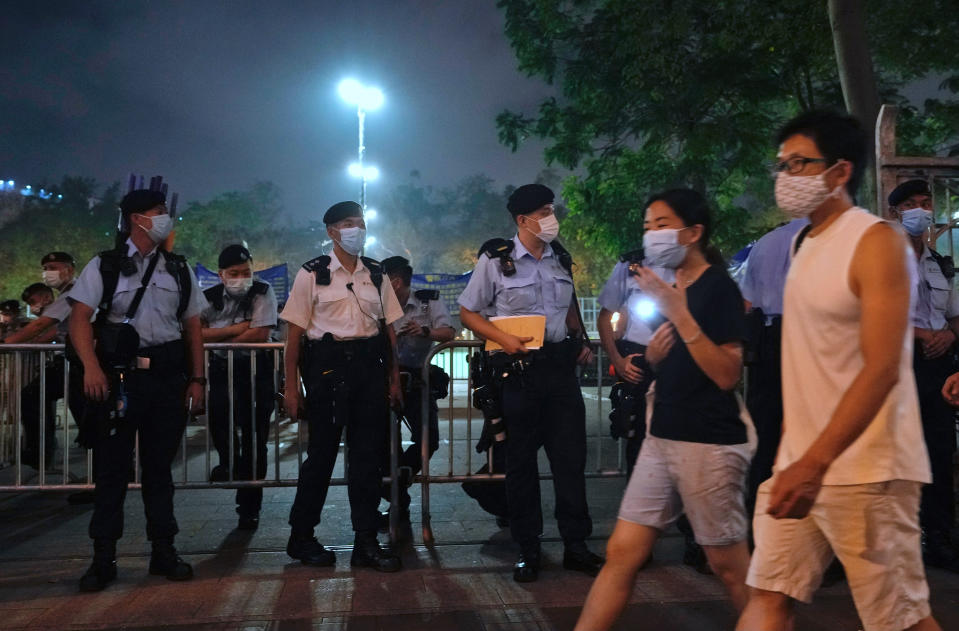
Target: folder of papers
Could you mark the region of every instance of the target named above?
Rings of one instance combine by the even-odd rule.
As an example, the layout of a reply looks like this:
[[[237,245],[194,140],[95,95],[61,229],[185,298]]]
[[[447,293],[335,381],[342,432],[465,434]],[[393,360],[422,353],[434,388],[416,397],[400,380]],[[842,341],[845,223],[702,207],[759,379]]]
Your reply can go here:
[[[525,315],[523,316],[495,316],[490,318],[490,322],[498,329],[518,337],[533,337],[532,341],[523,344],[530,349],[537,349],[542,347],[545,334],[546,317],[542,315]],[[502,351],[502,346],[491,340],[486,340],[485,351]]]

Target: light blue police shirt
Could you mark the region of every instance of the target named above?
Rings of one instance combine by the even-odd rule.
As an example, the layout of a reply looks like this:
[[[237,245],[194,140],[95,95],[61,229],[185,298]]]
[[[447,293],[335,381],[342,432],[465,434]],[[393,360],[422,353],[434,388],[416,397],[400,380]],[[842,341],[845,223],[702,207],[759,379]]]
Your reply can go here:
[[[625,330],[623,340],[647,346],[653,333],[643,316],[655,315],[655,303],[645,296],[635,279],[629,272],[627,262],[619,262],[614,267],[598,298],[600,306],[610,312],[620,312],[621,315],[616,327],[622,327],[625,321]],[[667,283],[673,283],[675,279],[675,270],[658,267],[650,269]]]
[[[784,288],[791,260],[791,249],[794,238],[801,229],[810,223],[807,218],[799,218],[792,221],[769,232],[759,239],[750,251],[746,261],[746,268],[740,289],[744,299],[750,302],[753,308],[758,308],[767,316],[782,315]]]
[[[511,276],[503,276],[499,258],[491,258],[485,254],[480,256],[467,286],[458,299],[458,303],[468,310],[493,316],[546,315],[545,342],[562,342],[567,336],[566,316],[573,300],[573,281],[554,254],[551,246],[546,245],[542,258],[538,260],[523,246],[518,236],[514,236],[512,256],[517,272]]]

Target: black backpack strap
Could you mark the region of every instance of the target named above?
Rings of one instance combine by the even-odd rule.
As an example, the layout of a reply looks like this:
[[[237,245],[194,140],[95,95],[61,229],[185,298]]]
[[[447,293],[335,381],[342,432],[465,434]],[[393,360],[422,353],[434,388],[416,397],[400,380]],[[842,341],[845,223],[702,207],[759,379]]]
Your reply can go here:
[[[619,261],[627,264],[642,263],[644,259],[644,251],[641,247],[624,253],[619,256]]]
[[[494,238],[486,241],[480,248],[480,255],[484,254],[490,258],[499,258],[501,271],[504,276],[511,276],[516,273],[515,264],[511,256],[514,246],[514,242],[510,239]]]
[[[329,255],[321,255],[304,263],[301,267],[307,271],[315,273],[315,281],[317,285],[329,285],[331,282],[330,270],[329,269],[331,259]]]
[[[941,254],[929,248],[927,248],[931,255],[938,265],[944,277],[950,281],[954,278],[956,273],[954,261],[951,257]]]
[[[567,272],[572,279],[572,274],[573,260],[571,255],[567,249],[558,241],[554,240],[550,245],[554,253],[557,257],[561,265]]]
[[[367,268],[370,274],[371,280],[375,288],[379,291],[381,287],[383,279],[383,269],[381,264],[374,259],[364,256],[360,256],[361,260]]]
[[[793,256],[795,256],[799,249],[802,243],[812,228],[812,225],[807,225],[798,233],[793,250]]]
[[[216,285],[208,288],[203,291],[204,295],[208,301],[216,311],[222,311],[224,307],[224,292],[225,288],[223,284],[220,283]]]
[[[111,308],[120,274],[127,276],[136,272],[136,268],[131,259],[127,256],[126,251],[119,249],[111,249],[99,253],[100,260],[99,267],[103,288],[98,308],[97,322],[105,322]]]
[[[165,250],[160,250],[166,261],[165,265],[168,272],[176,278],[179,288],[179,302],[176,315],[178,320],[181,319],[189,304],[192,292],[192,283],[188,265],[185,257]]]
[[[427,302],[433,300],[438,300],[440,296],[439,290],[433,289],[422,289],[414,292],[414,296],[419,300],[423,302]]]
[[[252,306],[257,295],[265,295],[269,289],[269,285],[264,282],[255,280],[251,287],[240,302],[239,307],[245,319],[249,319],[252,315]]]

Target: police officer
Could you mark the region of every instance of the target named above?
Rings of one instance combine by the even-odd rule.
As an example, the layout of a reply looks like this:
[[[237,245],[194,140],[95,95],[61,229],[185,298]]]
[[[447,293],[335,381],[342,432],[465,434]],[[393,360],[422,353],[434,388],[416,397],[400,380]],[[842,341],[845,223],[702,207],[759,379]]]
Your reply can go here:
[[[404,315],[389,282],[385,280],[380,264],[359,254],[367,240],[362,208],[353,201],[335,203],[322,217],[333,245],[332,253],[310,260],[297,272],[290,296],[280,316],[288,325],[285,359],[285,406],[291,418],[299,418],[304,411],[310,429],[307,456],[300,469],[297,489],[290,515],[291,534],[287,548],[288,555],[310,566],[334,566],[336,556],[317,541],[312,532],[320,520],[343,430],[347,428],[349,497],[355,540],[350,564],[388,572],[400,570],[400,559],[378,545],[377,535],[382,463],[386,451],[389,423],[388,403],[398,407],[402,401],[398,367],[394,358],[395,336],[390,325]],[[306,392],[305,411],[299,385],[301,372]]]
[[[400,455],[398,465],[404,478],[400,488],[401,518],[408,519],[411,499],[406,488],[412,476],[421,471],[422,429],[422,396],[423,390],[422,369],[430,349],[434,343],[442,343],[452,340],[456,333],[447,308],[441,299],[438,290],[425,290],[411,291],[413,270],[406,257],[394,256],[382,261],[383,270],[387,275],[399,303],[403,309],[403,316],[392,325],[397,339],[396,349],[400,372],[409,375],[404,393],[404,414],[410,425],[412,443]],[[433,391],[429,397],[429,451],[431,456],[438,448],[438,408]],[[448,376],[437,367],[431,373],[431,387],[437,396],[448,385]],[[389,487],[383,486],[383,498],[390,500]]]
[[[751,249],[745,263],[745,272],[741,285],[747,315],[748,339],[745,361],[747,374],[746,403],[757,432],[757,449],[750,468],[747,490],[747,512],[751,515],[758,486],[772,475],[772,469],[780,439],[783,413],[780,354],[784,287],[791,260],[791,249],[797,234],[810,224],[807,218],[794,219],[762,236]]]
[[[954,355],[957,329],[959,331],[959,296],[953,286],[954,271],[952,260],[930,249],[926,240],[934,221],[931,191],[926,180],[914,179],[900,184],[887,197],[893,215],[899,219],[908,235],[918,262],[918,300],[913,315],[914,337],[914,370],[919,396],[923,430],[932,470],[932,483],[923,487],[919,521],[923,530],[923,555],[926,564],[959,572],[959,558],[951,540],[951,530],[955,522],[955,499],[953,493],[953,458],[956,448],[955,414],[939,394],[947,378],[956,368]]]
[[[623,253],[597,299],[601,307],[597,320],[597,327],[602,345],[610,360],[620,381],[610,396],[614,404],[611,429],[614,438],[626,437],[627,475],[631,474],[645,434],[645,395],[651,381],[651,372],[642,368],[645,350],[653,333],[650,323],[662,318],[656,313],[655,304],[643,294],[630,270],[631,266],[644,264],[642,249]],[[654,266],[654,271],[667,282],[673,282],[674,270]],[[618,325],[626,329],[618,339],[612,325],[613,313],[621,313]]]
[[[75,264],[74,259],[69,253],[56,251],[47,254],[41,258],[43,284],[32,285],[25,290],[22,297],[38,317],[19,330],[3,339],[5,343],[63,343],[66,338],[71,307],[66,297],[74,284]],[[39,469],[40,386],[38,378],[26,386],[22,392],[21,407],[25,442],[22,454],[22,462]],[[63,397],[64,360],[61,354],[50,357],[47,365],[45,403],[45,461],[49,466],[56,444],[55,417],[55,405],[57,400]],[[82,420],[83,401],[82,378],[78,365],[71,365],[69,407],[77,424]],[[47,291],[51,295],[55,288],[60,296],[48,303]]]
[[[253,278],[251,253],[243,245],[235,244],[226,247],[218,257],[220,283],[203,291],[209,304],[201,316],[203,342],[238,343],[259,343],[268,341],[277,323],[277,300],[270,284]],[[256,480],[266,476],[269,423],[274,407],[274,371],[273,350],[256,352],[255,411],[251,409],[250,390],[250,351],[234,351],[233,374],[233,479],[252,480],[254,434],[256,441]],[[211,480],[221,482],[230,480],[230,398],[228,356],[226,351],[213,351],[210,355],[210,387],[209,422],[214,444],[219,456],[219,463],[211,473]],[[263,488],[237,488],[236,497],[239,530],[255,530],[258,526]],[[252,421],[254,415],[256,420],[255,429]]]
[[[178,529],[173,510],[173,486],[171,469],[189,414],[203,413],[205,386],[200,316],[206,302],[184,258],[167,252],[160,246],[171,232],[172,224],[162,192],[144,189],[129,192],[121,202],[122,229],[116,249],[99,253],[84,269],[68,297],[72,305],[69,330],[70,340],[84,368],[83,385],[88,402],[86,413],[98,417],[93,454],[96,465],[95,506],[88,531],[94,543],[94,561],[79,583],[82,591],[99,591],[116,578],[115,547],[123,532],[123,508],[137,433],[147,536],[153,544],[149,572],[175,581],[193,578],[192,568],[178,556],[173,542]],[[91,326],[93,311],[98,310],[97,321]]]
[[[500,344],[512,366],[512,375],[502,386],[503,413],[508,434],[506,482],[511,532],[521,551],[512,576],[519,583],[538,579],[542,520],[537,461],[538,448],[544,446],[553,472],[556,497],[556,515],[565,546],[564,568],[597,574],[604,560],[587,549],[585,540],[591,532],[592,524],[587,507],[584,476],[586,456],[585,410],[575,370],[576,364],[588,362],[591,355],[577,310],[568,253],[553,242],[560,227],[554,213],[552,190],[541,184],[519,186],[510,197],[507,206],[518,228],[515,238],[490,248],[478,261],[467,287],[459,298],[461,322],[482,337]],[[539,315],[546,316],[544,347],[535,351],[524,346],[533,338],[515,336],[500,330],[479,313],[493,303],[496,316]]]

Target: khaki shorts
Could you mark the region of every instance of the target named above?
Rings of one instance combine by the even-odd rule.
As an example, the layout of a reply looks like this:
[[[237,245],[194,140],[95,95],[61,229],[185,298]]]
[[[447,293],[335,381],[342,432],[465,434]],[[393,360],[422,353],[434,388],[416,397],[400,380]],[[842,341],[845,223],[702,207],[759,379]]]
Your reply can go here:
[[[929,596],[921,555],[918,513],[921,485],[917,482],[899,480],[870,484],[823,487],[809,515],[802,519],[774,519],[766,513],[773,480],[768,480],[759,487],[754,520],[755,547],[746,583],[751,587],[784,594],[792,598],[809,603],[821,582],[823,573],[835,555],[843,565],[857,610],[866,631],[901,631],[930,615]]]
[[[663,530],[675,522],[684,511],[693,529],[696,542],[704,546],[725,546],[745,541],[748,531],[748,520],[744,504],[745,485],[752,452],[751,444],[721,445],[670,440],[646,436],[619,510],[619,519]]]

